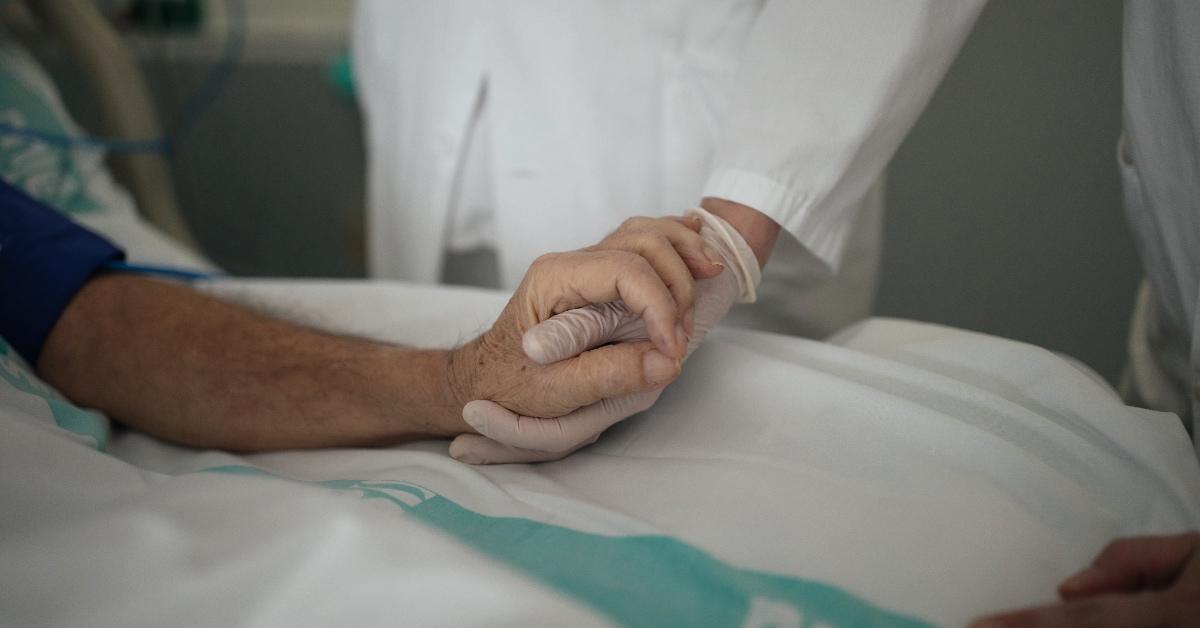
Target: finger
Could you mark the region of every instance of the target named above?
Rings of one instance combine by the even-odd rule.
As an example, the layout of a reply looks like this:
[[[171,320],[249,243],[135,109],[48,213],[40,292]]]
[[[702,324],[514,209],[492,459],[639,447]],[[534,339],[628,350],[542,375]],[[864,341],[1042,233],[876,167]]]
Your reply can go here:
[[[532,463],[558,460],[595,441],[595,438],[575,449],[565,452],[542,452],[523,449],[504,445],[486,437],[474,434],[462,434],[453,440],[449,449],[450,456],[462,462],[479,465],[488,464]]]
[[[599,250],[620,250],[635,253],[646,259],[674,297],[679,313],[685,312],[694,306],[695,290],[692,271],[672,242],[665,233],[664,228],[657,230],[640,230],[618,231],[595,248]],[[662,221],[663,225],[668,225],[698,240],[700,236],[681,225],[672,221]],[[706,261],[703,265],[708,269],[709,265]]]
[[[1039,628],[1056,627],[1135,628],[1164,625],[1170,609],[1157,594],[1129,594],[1097,597],[1008,613],[1004,613],[978,619],[971,624],[971,628]]]
[[[651,407],[660,394],[659,389],[601,401],[560,417],[546,419],[519,415],[491,401],[473,401],[464,406],[463,419],[480,434],[501,444],[526,450],[564,454],[594,440],[611,425]]]
[[[451,457],[462,462],[476,465],[543,462],[558,459],[568,454],[565,453],[536,452],[503,445],[486,437],[475,434],[461,434],[452,441],[449,450]]]
[[[623,300],[630,310],[645,321],[649,337],[664,354],[682,358],[686,352],[686,336],[677,320],[678,310],[673,296],[647,261],[638,254],[621,251],[578,251],[573,253],[545,255],[535,260],[527,277],[527,295],[534,303],[538,316],[529,326],[547,319],[554,314],[589,304]]]
[[[684,217],[653,218],[639,217],[628,219],[614,235],[619,235],[625,230],[633,232],[656,232],[667,238],[671,245],[682,259],[696,279],[708,278],[720,274],[726,266],[726,262],[717,251],[707,244],[699,234],[703,222],[697,216]]]
[[[535,449],[539,451],[557,453],[567,450],[574,442],[566,442],[562,422],[557,419],[535,419],[517,414],[494,402],[486,400],[475,400],[466,404],[463,409],[463,418],[479,434],[497,441],[505,445]]]
[[[681,360],[666,356],[646,342],[627,342],[603,346],[583,353],[575,358],[550,365],[544,372],[548,389],[563,406],[577,408],[587,406],[604,399],[609,399],[664,386],[672,381],[680,374]]]
[[[684,225],[684,226],[693,231],[698,232],[701,230],[703,223],[699,217],[695,216],[667,216],[666,219],[674,221]]]
[[[525,332],[522,339],[522,347],[527,357],[540,364],[548,364],[569,358],[612,341],[615,332],[623,325],[638,318],[622,300],[576,308],[556,315],[536,325]]]
[[[1150,536],[1115,540],[1107,545],[1089,567],[1065,580],[1059,587],[1060,596],[1067,600],[1113,592],[1133,592],[1148,588],[1161,588],[1173,582],[1185,566],[1189,558],[1200,551],[1200,534],[1192,533],[1172,536]]]

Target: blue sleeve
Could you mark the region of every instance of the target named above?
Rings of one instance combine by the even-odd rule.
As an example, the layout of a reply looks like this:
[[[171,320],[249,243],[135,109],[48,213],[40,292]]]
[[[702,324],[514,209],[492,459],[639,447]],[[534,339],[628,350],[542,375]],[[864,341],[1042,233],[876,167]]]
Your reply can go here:
[[[124,258],[124,252],[101,237],[0,179],[0,334],[31,365],[36,366],[45,340],[73,297],[93,275],[107,263]]]

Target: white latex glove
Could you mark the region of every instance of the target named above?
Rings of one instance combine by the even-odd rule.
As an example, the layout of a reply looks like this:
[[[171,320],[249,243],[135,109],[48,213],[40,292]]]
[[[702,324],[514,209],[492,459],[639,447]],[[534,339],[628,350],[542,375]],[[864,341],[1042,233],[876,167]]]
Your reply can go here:
[[[521,416],[492,401],[482,400],[471,401],[463,409],[463,419],[480,434],[461,434],[451,443],[450,454],[458,460],[474,464],[537,462],[559,459],[582,447],[592,443],[611,425],[651,407],[664,389],[658,389],[607,399],[556,418],[542,418]],[[723,260],[727,270],[712,278],[697,281],[693,334],[688,345],[689,356],[736,302],[753,302],[761,274],[756,257],[741,235],[725,221],[699,207],[686,212],[702,221],[700,236]],[[644,321],[629,310],[622,300],[577,308],[556,315],[529,329],[523,336],[522,345],[527,356],[538,363],[549,364],[609,343],[647,339]]]

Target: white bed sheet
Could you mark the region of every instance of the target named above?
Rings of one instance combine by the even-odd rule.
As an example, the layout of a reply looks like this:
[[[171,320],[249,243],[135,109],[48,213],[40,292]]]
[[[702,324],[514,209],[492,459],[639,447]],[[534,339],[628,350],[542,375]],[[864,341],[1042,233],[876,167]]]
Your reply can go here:
[[[0,359],[0,622],[7,625],[600,625],[797,625],[820,620],[829,625],[958,625],[980,613],[1051,600],[1057,581],[1087,563],[1104,543],[1117,536],[1200,528],[1200,467],[1176,417],[1127,408],[1102,384],[1047,350],[983,335],[903,321],[875,320],[838,336],[838,345],[725,329],[715,331],[654,408],[610,430],[595,444],[556,464],[473,467],[449,459],[446,441],[420,442],[392,449],[291,452],[246,456],[182,449],[121,429],[105,435],[98,417],[53,400],[11,353]],[[384,283],[226,280],[207,284],[206,290],[286,317],[335,330],[422,346],[449,346],[484,329],[504,305],[497,293]]]

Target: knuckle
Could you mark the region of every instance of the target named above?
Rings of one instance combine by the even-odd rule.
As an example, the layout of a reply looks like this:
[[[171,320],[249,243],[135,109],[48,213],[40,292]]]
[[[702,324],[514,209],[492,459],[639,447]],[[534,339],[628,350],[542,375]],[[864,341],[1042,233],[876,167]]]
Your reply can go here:
[[[627,272],[643,273],[653,271],[648,262],[640,254],[625,250],[616,250],[607,252],[614,263],[621,267]]]
[[[552,252],[550,253],[545,253],[534,259],[530,266],[531,270],[540,270],[557,263],[564,254]]]
[[[698,234],[699,224],[698,218],[696,222],[687,223],[674,220],[669,220],[664,228],[664,233],[669,233],[671,239],[685,246],[700,246],[703,242],[703,238]]]
[[[635,225],[624,229],[609,239],[607,244],[610,248],[643,254],[649,254],[660,248],[671,246],[669,239],[657,230]]]
[[[669,237],[665,234],[659,231],[652,231],[645,234],[646,243],[648,247],[661,248],[674,252],[674,246]]]
[[[620,231],[627,230],[639,230],[644,227],[647,223],[652,222],[652,219],[642,216],[634,216],[624,220],[618,230]]]
[[[652,266],[648,260],[640,255],[634,254],[629,254],[628,258],[628,262],[632,270],[644,275],[652,275],[657,276]]]

